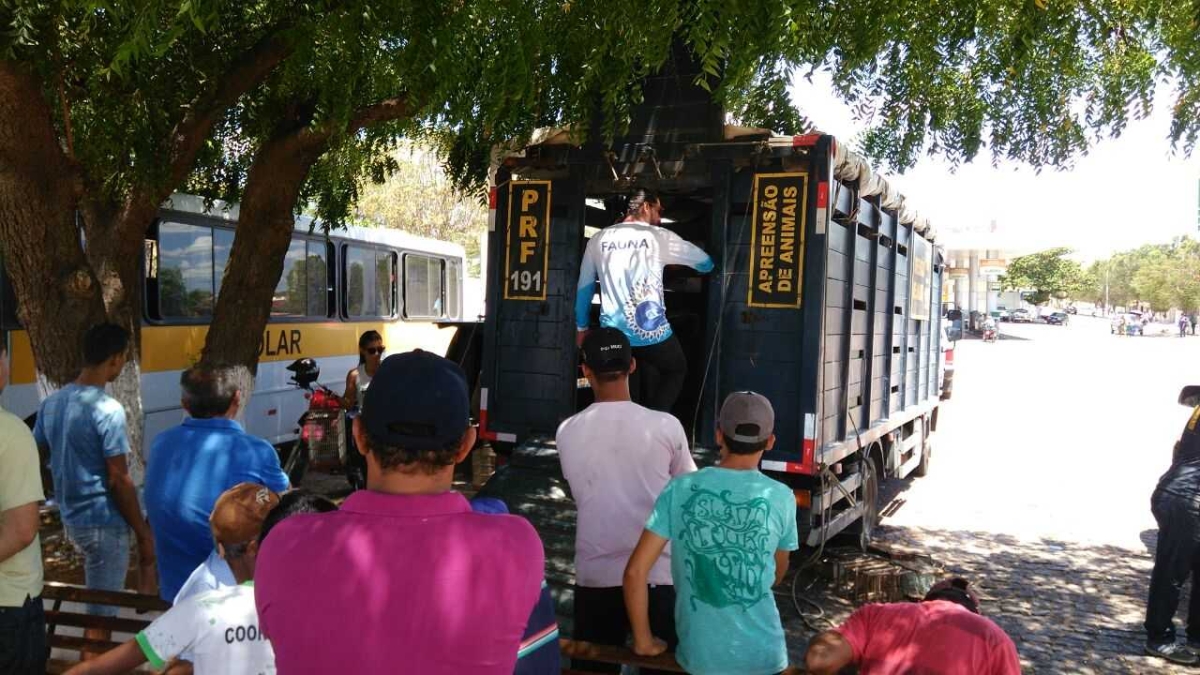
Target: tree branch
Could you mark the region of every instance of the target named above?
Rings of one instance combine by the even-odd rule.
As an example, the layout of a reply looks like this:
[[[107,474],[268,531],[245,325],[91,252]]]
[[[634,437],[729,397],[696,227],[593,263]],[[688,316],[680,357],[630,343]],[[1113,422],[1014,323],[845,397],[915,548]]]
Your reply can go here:
[[[260,84],[291,54],[294,48],[294,40],[288,36],[291,25],[281,25],[266,35],[250,49],[234,61],[218,81],[217,87],[194,102],[171,132],[170,183],[177,184],[190,170],[199,149],[217,121],[240,97]]]
[[[195,100],[172,129],[169,139],[169,150],[163,179],[155,183],[135,186],[126,197],[115,220],[114,241],[140,243],[140,231],[153,217],[158,207],[183,180],[191,169],[198,154],[216,123],[239,98],[259,85],[291,54],[294,48],[294,38],[289,36],[291,24],[281,24],[264,36],[252,47],[232,62],[213,89]]]
[[[420,106],[412,106],[408,94],[404,93],[399,96],[387,99],[361,109],[353,115],[348,126],[348,131],[352,133],[374,124],[400,119],[411,116],[413,108]]]

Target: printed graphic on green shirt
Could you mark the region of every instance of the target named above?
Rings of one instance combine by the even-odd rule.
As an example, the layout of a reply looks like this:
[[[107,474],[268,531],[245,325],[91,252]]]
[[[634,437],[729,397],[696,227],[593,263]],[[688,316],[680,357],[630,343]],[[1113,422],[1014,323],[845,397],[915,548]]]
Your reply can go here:
[[[772,675],[786,668],[788,661],[787,645],[776,602],[771,592],[776,570],[775,553],[779,550],[796,550],[799,545],[794,497],[788,487],[757,472],[710,467],[674,478],[661,493],[645,526],[648,530],[672,542],[672,571],[677,595],[676,624],[679,640],[675,658],[692,675]]]
[[[696,600],[718,608],[736,606],[751,607],[768,595],[770,584],[764,584],[763,579],[770,563],[777,537],[771,538],[768,523],[771,517],[771,505],[766,499],[756,498],[741,502],[736,501],[728,490],[717,493],[692,484],[692,493],[681,509],[683,527],[678,537],[684,544],[688,555],[686,563],[692,591],[693,612]]]

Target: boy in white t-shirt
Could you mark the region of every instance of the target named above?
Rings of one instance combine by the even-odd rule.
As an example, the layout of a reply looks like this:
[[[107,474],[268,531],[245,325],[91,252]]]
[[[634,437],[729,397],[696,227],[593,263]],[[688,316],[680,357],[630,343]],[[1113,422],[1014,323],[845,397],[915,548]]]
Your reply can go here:
[[[629,377],[637,366],[627,336],[613,327],[590,331],[582,344],[583,368],[595,395],[595,403],[561,424],[556,437],[561,466],[575,500],[578,514],[575,544],[574,639],[601,644],[624,645],[630,630],[622,592],[623,571],[659,494],[673,477],[697,471],[683,427],[673,415],[648,409],[630,400]],[[668,552],[650,574],[648,591],[655,630],[673,644],[675,598]],[[617,667],[595,663],[573,662],[574,669],[591,672],[617,672]]]
[[[267,516],[279,503],[279,496],[260,484],[242,483],[223,493],[215,503],[210,523],[219,554],[228,563],[238,585],[195,595],[174,606],[131,640],[93,660],[82,663],[68,671],[69,675],[114,674],[126,672],[148,661],[158,670],[171,660],[186,652],[196,675],[219,674],[261,675],[276,672],[271,644],[259,629],[252,582],[259,544],[258,537]]]

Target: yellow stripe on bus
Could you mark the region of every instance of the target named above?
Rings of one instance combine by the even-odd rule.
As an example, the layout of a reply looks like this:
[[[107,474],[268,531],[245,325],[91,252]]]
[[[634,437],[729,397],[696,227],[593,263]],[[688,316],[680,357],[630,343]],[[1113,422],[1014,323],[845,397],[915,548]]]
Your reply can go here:
[[[454,329],[442,329],[432,322],[380,321],[347,323],[334,322],[268,324],[260,344],[260,362],[290,361],[304,357],[317,359],[358,354],[358,337],[367,330],[376,330],[382,334],[388,353],[397,353],[417,348],[444,355],[454,334]],[[187,326],[144,326],[142,330],[141,365],[143,373],[183,370],[195,364],[200,358],[208,328],[203,325]],[[25,331],[12,331],[11,380],[13,384],[29,384],[35,382],[35,371],[28,336]]]

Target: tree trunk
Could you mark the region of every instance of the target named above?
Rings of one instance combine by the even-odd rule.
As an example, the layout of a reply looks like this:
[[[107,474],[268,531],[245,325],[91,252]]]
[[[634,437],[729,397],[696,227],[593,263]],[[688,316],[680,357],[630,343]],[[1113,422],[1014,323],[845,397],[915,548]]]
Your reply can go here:
[[[137,237],[135,232],[145,233],[157,212],[156,205],[143,203],[139,208],[126,211],[124,216],[133,220],[108,223],[87,223],[88,241],[96,243],[88,246],[87,255],[101,283],[101,291],[108,320],[127,329],[131,336],[129,360],[119,377],[111,385],[112,394],[126,409],[127,431],[131,447],[130,470],[136,484],[140,485],[145,463],[144,432],[144,411],[141,393],[140,338],[143,283],[141,279],[144,235]],[[114,234],[127,229],[131,234],[122,237]]]
[[[274,291],[282,275],[284,259],[294,231],[295,209],[301,190],[311,168],[328,146],[328,134],[315,133],[302,126],[281,131],[264,143],[258,152],[248,174],[234,240],[201,359],[201,364],[233,366],[243,397],[243,412],[253,391],[262,337],[269,317]]]
[[[99,283],[86,258],[75,222],[77,195],[73,167],[60,148],[50,112],[36,78],[11,61],[0,61],[0,243],[18,301],[19,317],[30,338],[38,371],[51,383],[59,386],[77,377],[81,364],[80,340],[87,327],[103,320],[105,315]]]
[[[310,126],[311,110],[281,123],[276,132],[259,148],[249,172],[242,200],[235,238],[201,359],[201,363],[230,365],[240,368],[246,392],[252,392],[259,354],[259,346],[269,315],[273,293],[282,273],[284,259],[294,228],[294,213],[300,193],[311,168],[328,148],[336,130],[329,126],[314,128]],[[346,128],[348,134],[370,125],[410,117],[414,108],[405,93],[362,108],[353,115]]]

